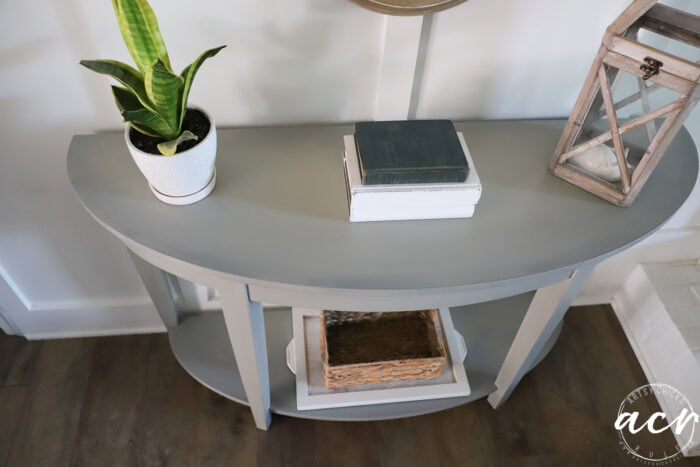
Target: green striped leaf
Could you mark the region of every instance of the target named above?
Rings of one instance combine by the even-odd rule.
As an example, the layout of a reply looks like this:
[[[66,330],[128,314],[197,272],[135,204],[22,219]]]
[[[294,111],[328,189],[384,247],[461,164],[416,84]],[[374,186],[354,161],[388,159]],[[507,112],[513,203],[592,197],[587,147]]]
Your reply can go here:
[[[147,67],[159,58],[169,69],[170,63],[165,44],[161,35],[155,14],[146,0],[112,0],[120,29],[126,45],[139,70],[145,74]]]
[[[175,154],[177,150],[177,146],[182,143],[186,141],[193,140],[197,140],[198,138],[195,134],[188,130],[185,130],[182,134],[175,139],[161,143],[157,145],[158,150],[165,156],[171,156]]]
[[[144,108],[131,111],[123,111],[122,114],[124,120],[138,130],[144,129],[151,130],[159,137],[166,139],[173,139],[177,137],[177,131],[170,126],[161,116],[154,112]]]
[[[181,126],[185,116],[190,89],[195,75],[202,64],[205,60],[214,56],[222,49],[226,47],[225,45],[208,50],[203,53],[191,64],[184,69],[181,75],[184,80],[184,85],[182,89],[182,94],[180,99],[180,103],[179,126]]]
[[[179,106],[179,97],[184,82],[183,78],[171,72],[161,60],[157,60],[146,71],[144,83],[146,92],[150,100],[154,105],[155,109],[168,123],[172,127],[179,130],[180,126],[180,121],[178,117]]]
[[[125,121],[138,131],[149,136],[168,139],[175,139],[178,135],[178,131],[156,112],[142,106],[140,102],[133,93],[124,88],[113,86],[112,89],[115,101]]]
[[[80,64],[93,71],[110,76],[131,91],[138,99],[143,106],[149,109],[153,110],[153,105],[150,101],[144,86],[143,77],[139,71],[128,65],[118,61],[110,60],[81,60]]]
[[[139,110],[145,109],[135,95],[127,89],[116,86],[112,86],[112,90],[115,102],[122,115],[126,112],[135,112]],[[160,136],[157,131],[139,122],[127,122],[139,132],[149,136],[156,137]]]
[[[129,91],[128,89],[116,86],[112,86],[112,92],[117,106],[120,112],[131,110],[137,110],[143,108],[143,106],[133,92]]]

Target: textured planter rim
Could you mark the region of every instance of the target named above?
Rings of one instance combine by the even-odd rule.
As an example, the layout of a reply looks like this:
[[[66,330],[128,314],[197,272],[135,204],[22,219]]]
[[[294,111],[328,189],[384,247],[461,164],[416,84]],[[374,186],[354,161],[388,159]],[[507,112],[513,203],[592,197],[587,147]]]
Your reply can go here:
[[[146,160],[150,158],[163,158],[171,161],[172,164],[182,163],[186,158],[193,157],[198,151],[202,151],[204,144],[212,144],[210,140],[214,139],[214,148],[213,163],[215,163],[216,155],[216,128],[214,120],[206,110],[196,106],[189,106],[186,110],[196,110],[202,113],[209,122],[210,126],[209,130],[205,137],[199,141],[192,147],[184,151],[176,153],[172,156],[165,156],[158,154],[154,154],[140,150],[132,142],[130,136],[135,129],[127,124],[125,130],[125,138],[127,146],[131,154],[148,183],[149,187],[157,199],[171,205],[184,205],[193,203],[206,197],[213,189],[216,183],[216,168],[214,166],[211,174],[203,184],[198,186],[192,191],[181,194],[167,194],[155,187],[136,159],[137,156]]]

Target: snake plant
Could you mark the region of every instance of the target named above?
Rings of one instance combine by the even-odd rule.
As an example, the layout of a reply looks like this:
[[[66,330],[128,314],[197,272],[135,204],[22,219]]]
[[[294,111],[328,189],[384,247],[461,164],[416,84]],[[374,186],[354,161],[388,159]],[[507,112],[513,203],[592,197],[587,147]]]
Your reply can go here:
[[[138,69],[124,63],[113,60],[82,60],[80,64],[98,73],[109,75],[123,86],[112,86],[113,95],[117,106],[124,120],[134,129],[142,134],[165,140],[157,146],[162,155],[174,155],[180,142],[198,138],[192,132],[182,129],[190,89],[195,75],[204,61],[218,53],[224,46],[211,49],[204,52],[178,75],[173,72],[165,45],[159,29],[155,14],[146,0],[112,0],[113,5],[123,39]]]

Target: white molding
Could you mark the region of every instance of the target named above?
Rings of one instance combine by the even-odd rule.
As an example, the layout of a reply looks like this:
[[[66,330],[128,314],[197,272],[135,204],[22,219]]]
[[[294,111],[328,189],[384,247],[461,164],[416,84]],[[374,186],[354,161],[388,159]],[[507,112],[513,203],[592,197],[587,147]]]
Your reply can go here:
[[[22,293],[4,268],[0,264],[0,327],[6,334],[15,335],[21,335],[23,331],[11,316],[13,314],[26,313],[27,309],[26,302],[26,298]]]
[[[124,298],[87,299],[55,301],[47,301],[31,302],[27,310],[31,312],[46,311],[50,311],[68,309],[80,310],[102,308],[119,308],[124,307],[149,306],[153,303],[149,297],[127,297]]]
[[[90,308],[65,308],[34,310],[30,312],[14,313],[10,316],[28,340],[83,337],[164,332],[166,329],[152,304],[147,305],[128,305],[106,306]]]
[[[595,291],[586,290],[582,290],[577,296],[571,306],[607,305],[612,303],[613,298],[619,289],[616,287],[598,287]]]
[[[434,14],[431,13],[423,15],[423,19],[419,37],[419,41],[411,93],[408,110],[408,119],[416,119],[417,117],[420,94],[423,88],[423,82],[426,65],[428,58],[428,47],[430,43],[430,38],[434,19]]]
[[[9,314],[0,306],[0,328],[5,334],[12,335],[16,335],[20,334],[20,331],[14,323],[9,317]]]
[[[30,309],[31,304],[30,302],[19,287],[14,281],[7,271],[0,264],[0,280],[4,281],[7,286],[16,297],[21,303],[25,309]],[[0,298],[2,298],[1,294]]]
[[[384,43],[382,53],[375,114],[375,120],[401,120],[408,119],[414,87],[414,82],[421,40],[421,32],[425,21],[423,16],[385,16]]]

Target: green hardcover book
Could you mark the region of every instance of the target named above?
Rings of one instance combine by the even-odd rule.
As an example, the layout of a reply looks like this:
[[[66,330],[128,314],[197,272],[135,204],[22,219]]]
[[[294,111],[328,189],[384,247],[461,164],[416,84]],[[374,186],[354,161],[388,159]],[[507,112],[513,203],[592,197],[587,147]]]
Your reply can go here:
[[[466,180],[469,169],[467,161],[457,136],[453,123],[449,120],[415,120],[403,121],[357,122],[354,127],[360,165],[362,183],[367,185],[386,184],[458,183]]]

